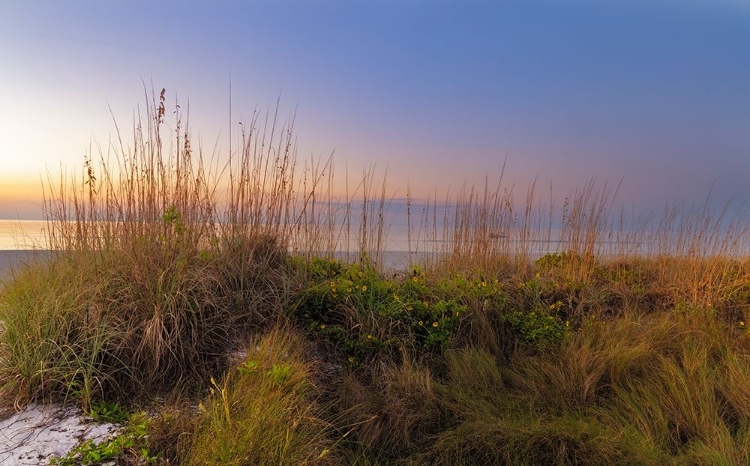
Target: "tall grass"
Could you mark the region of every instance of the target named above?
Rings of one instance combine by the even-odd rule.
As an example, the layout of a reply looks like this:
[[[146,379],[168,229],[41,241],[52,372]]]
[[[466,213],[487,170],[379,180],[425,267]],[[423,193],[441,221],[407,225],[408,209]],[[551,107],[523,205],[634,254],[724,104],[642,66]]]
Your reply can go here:
[[[296,186],[291,128],[279,128],[274,117],[255,115],[242,135],[242,148],[220,167],[217,160],[204,161],[202,154],[193,152],[188,128],[184,128],[179,105],[172,128],[166,128],[166,99],[164,90],[154,97],[134,125],[132,144],[126,145],[118,131],[117,143],[96,159],[90,154],[86,157],[82,175],[50,179],[45,194],[48,246],[54,253],[52,261],[29,272],[29,276],[16,282],[24,286],[8,292],[0,317],[6,323],[10,355],[4,365],[13,379],[23,373],[19,386],[26,396],[73,391],[87,400],[94,395],[148,392],[216,374],[224,367],[223,357],[249,329],[272,324],[282,313],[294,283],[284,279],[283,263],[292,235],[311,234],[311,229],[296,229],[307,215],[308,198],[293,204]],[[301,186],[314,191],[321,175],[314,173]],[[103,331],[92,347],[90,331]],[[20,347],[11,338],[25,341]],[[51,345],[54,351],[38,351]]]
[[[98,398],[135,402],[147,396],[186,389],[194,395],[210,390],[181,457],[192,464],[400,463],[409,464],[740,464],[748,461],[750,349],[745,323],[750,316],[750,224],[742,212],[703,205],[667,204],[664,210],[631,216],[616,208],[619,188],[591,180],[555,206],[553,195],[543,202],[533,182],[519,200],[504,171],[441,199],[398,198],[372,168],[353,182],[345,172],[345,193],[335,192],[333,159],[301,160],[296,151],[293,123],[281,124],[277,112],[257,111],[243,124],[236,150],[206,158],[194,145],[185,113],[167,108],[166,90],[147,96],[145,109],[135,117],[132,140],[125,142],[118,128],[114,144],[86,156],[81,172],[49,179],[44,192],[50,260],[26,269],[4,285],[0,302],[0,380],[3,392],[21,403],[32,399],[73,398],[85,407]],[[400,202],[406,208],[406,270],[389,270],[390,229]],[[249,352],[237,369],[226,355],[245,348]]]

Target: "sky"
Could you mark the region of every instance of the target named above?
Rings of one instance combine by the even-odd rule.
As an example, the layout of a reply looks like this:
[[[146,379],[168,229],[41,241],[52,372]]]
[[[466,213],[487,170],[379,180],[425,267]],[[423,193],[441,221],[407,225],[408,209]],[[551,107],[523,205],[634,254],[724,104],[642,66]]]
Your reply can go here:
[[[127,135],[136,109],[144,104],[144,90],[167,88],[167,98],[189,104],[193,140],[200,140],[207,153],[228,151],[230,124],[236,136],[240,121],[280,100],[280,119],[294,122],[300,157],[327,157],[332,154],[337,173],[386,172],[389,195],[428,198],[497,179],[506,159],[504,183],[523,194],[534,180],[539,191],[561,198],[594,177],[599,183],[621,184],[617,200],[627,208],[650,209],[671,201],[702,202],[710,192],[716,202],[747,202],[750,173],[750,2],[743,0],[554,0],[460,1],[374,0],[154,2],[4,0],[0,6],[0,218],[40,218],[41,178],[82,165],[85,152],[97,143],[106,147],[114,131],[112,115]]]

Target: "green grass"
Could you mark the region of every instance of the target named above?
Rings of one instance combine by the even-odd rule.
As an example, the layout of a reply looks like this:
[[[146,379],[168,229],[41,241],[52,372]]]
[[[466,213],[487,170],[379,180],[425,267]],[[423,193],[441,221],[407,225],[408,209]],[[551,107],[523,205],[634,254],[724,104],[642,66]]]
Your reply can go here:
[[[296,334],[275,329],[249,344],[248,354],[238,367],[228,372],[221,381],[212,381],[209,395],[202,403],[196,421],[195,434],[184,464],[193,465],[294,465],[310,463],[321,464],[335,464],[335,439],[331,436],[332,426],[318,416],[323,412],[316,402],[317,391],[312,379],[314,368],[304,359],[306,342]]]
[[[370,172],[343,200],[333,194],[332,163],[298,164],[291,130],[257,114],[245,127],[241,147],[224,165],[194,152],[177,111],[175,145],[167,151],[163,92],[136,130],[132,148],[121,144],[111,157],[86,158],[82,178],[68,175],[47,184],[48,244],[54,255],[17,273],[0,289],[0,397],[5,405],[52,400],[78,403],[87,413],[127,419],[132,428],[117,440],[101,445],[84,445],[64,462],[105,455],[125,463],[212,464],[746,464],[750,457],[750,265],[741,250],[748,238],[748,222],[705,207],[672,206],[626,229],[621,216],[611,214],[616,190],[590,183],[570,195],[556,220],[551,206],[537,208],[533,184],[521,209],[504,186],[463,189],[440,222],[429,202],[420,219],[409,218],[409,244],[426,259],[396,274],[382,267],[388,197]],[[549,239],[553,223],[562,226],[557,250],[535,258],[531,245]],[[356,263],[332,260],[332,254],[355,245]]]

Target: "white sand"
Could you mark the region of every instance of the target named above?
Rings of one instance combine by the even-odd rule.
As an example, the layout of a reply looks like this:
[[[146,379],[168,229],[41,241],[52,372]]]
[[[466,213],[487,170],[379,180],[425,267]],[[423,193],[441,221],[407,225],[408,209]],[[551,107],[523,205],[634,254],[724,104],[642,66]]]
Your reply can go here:
[[[73,448],[86,440],[91,439],[98,443],[117,433],[120,426],[112,424],[95,424],[77,408],[64,408],[58,405],[31,405],[22,411],[0,421],[0,465],[45,465],[53,456],[64,456]]]

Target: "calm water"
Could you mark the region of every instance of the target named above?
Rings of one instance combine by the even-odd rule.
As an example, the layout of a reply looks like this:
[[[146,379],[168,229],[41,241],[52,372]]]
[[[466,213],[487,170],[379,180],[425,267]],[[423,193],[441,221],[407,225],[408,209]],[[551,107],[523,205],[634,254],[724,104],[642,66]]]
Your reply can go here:
[[[406,228],[399,224],[386,228],[384,242],[381,246],[384,261],[399,268],[409,262],[409,250],[413,251],[410,259],[419,261],[420,256],[426,252],[444,251],[447,244],[440,233],[429,235],[412,234],[410,243]],[[0,220],[0,252],[25,251],[45,249],[45,221],[22,220]],[[626,238],[617,239],[604,237],[596,240],[597,254],[603,256],[625,252],[631,255],[646,255],[651,252],[648,238],[642,238],[638,241],[630,241]],[[523,251],[531,257],[538,257],[546,253],[566,250],[568,246],[558,241],[559,233],[552,229],[552,233],[549,239],[532,239],[526,241]],[[356,229],[353,229],[351,243],[347,246],[345,239],[340,237],[337,255],[345,259],[355,257],[359,246],[356,240]],[[503,250],[511,253],[520,251],[521,242],[511,230],[509,236],[503,235],[497,239],[502,245]],[[750,239],[741,234],[731,249],[730,255],[746,255],[750,253]],[[710,254],[718,251],[711,249],[717,245],[711,244],[716,239],[709,234],[702,245],[699,240],[696,244],[698,248]],[[670,253],[669,247],[665,250],[663,242],[659,251]],[[370,242],[370,248],[375,248],[375,244]],[[352,251],[347,255],[346,250]]]
[[[45,256],[49,252],[43,251],[33,251],[43,248],[44,242],[43,228],[45,227],[45,221],[6,220],[0,220],[0,282],[11,276],[12,270],[23,266]]]
[[[46,222],[34,220],[4,220],[0,219],[0,251],[23,250],[46,249],[45,244],[45,234]],[[407,232],[395,228],[388,231],[387,245],[385,249],[391,251],[407,251],[409,245]],[[352,239],[352,246],[356,245],[356,240]],[[413,239],[415,245],[418,239]],[[437,241],[429,241],[433,243]]]
[[[45,227],[45,221],[17,220],[0,220],[0,250],[19,250],[44,249],[44,237],[43,230]]]
[[[47,225],[45,221],[14,220],[0,220],[0,279],[7,275],[12,265],[19,265],[31,260],[41,254],[32,250],[45,250],[45,229]],[[445,244],[443,240],[431,238],[427,239],[417,234],[414,235],[410,244],[406,228],[397,226],[388,229],[380,258],[383,266],[387,269],[403,270],[408,268],[410,264],[422,262],[426,257],[424,251],[440,251]],[[352,244],[348,245],[351,252],[347,253],[345,244],[340,245],[340,250],[332,255],[340,259],[349,261],[357,259],[357,241],[352,238]],[[539,256],[549,248],[549,243],[535,245],[540,248]],[[329,255],[321,251],[320,255]],[[408,253],[411,245],[412,254]]]
[[[0,251],[24,250],[45,249],[45,221],[19,220],[0,220]],[[416,251],[420,253],[441,251],[446,244],[446,240],[414,233],[410,243],[406,227],[394,226],[387,229],[381,250],[387,255],[404,255],[408,256],[407,251]],[[525,250],[533,257],[556,251],[560,246],[556,240],[529,240]],[[352,238],[348,248],[344,238],[340,238],[339,251],[350,251],[349,255],[357,253],[359,244],[356,239]],[[512,251],[520,244],[516,239],[504,240],[505,247]],[[609,242],[601,241],[602,246]],[[374,247],[375,243],[371,243],[369,247]],[[341,253],[346,256],[346,252]]]

